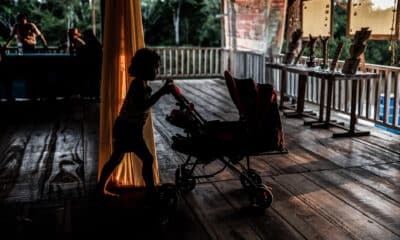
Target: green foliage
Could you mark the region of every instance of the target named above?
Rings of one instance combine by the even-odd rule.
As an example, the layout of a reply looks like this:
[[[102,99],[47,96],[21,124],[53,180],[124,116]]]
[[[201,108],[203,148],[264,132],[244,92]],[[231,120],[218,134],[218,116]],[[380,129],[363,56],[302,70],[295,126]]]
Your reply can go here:
[[[215,17],[220,11],[220,1],[207,1],[205,5],[204,1],[200,9],[201,18],[206,18],[202,25],[208,27],[204,27],[197,29],[198,40],[198,44],[202,46],[212,46],[217,47],[221,46],[221,22],[220,18]]]
[[[141,0],[142,9],[142,13],[145,37],[146,44],[153,46],[175,46],[174,15],[177,11],[179,1],[181,4],[179,27],[180,46],[213,46],[219,47],[221,44],[221,20],[215,16],[220,13],[220,0]]]
[[[23,13],[27,15],[30,21],[36,24],[45,37],[50,46],[55,46],[61,44],[67,41],[67,29],[71,27],[76,27],[81,31],[85,30],[91,27],[91,8],[89,0],[55,0],[49,1],[27,0],[22,1],[6,0],[2,0],[0,6],[0,44],[3,44],[9,35],[12,27],[15,23],[15,19],[18,13]],[[96,28],[96,32],[100,32],[100,1],[96,1],[96,17],[97,21]],[[17,43],[13,42],[14,46]]]
[[[180,46],[220,46],[221,38],[221,19],[215,16],[220,13],[220,0],[141,0],[142,8],[142,13],[146,44],[154,46],[175,46],[175,39],[174,18],[180,6],[179,29]],[[91,9],[89,0],[51,0],[46,1],[30,0],[22,0],[18,1],[10,0],[1,0],[0,9],[0,44],[3,44],[8,37],[15,22],[15,18],[18,13],[24,13],[28,15],[29,20],[37,25],[50,45],[58,45],[67,41],[67,29],[71,27],[76,27],[81,31],[85,30],[91,26]],[[96,0],[96,15],[96,32],[100,32],[100,0]],[[15,46],[15,40],[12,44]]]

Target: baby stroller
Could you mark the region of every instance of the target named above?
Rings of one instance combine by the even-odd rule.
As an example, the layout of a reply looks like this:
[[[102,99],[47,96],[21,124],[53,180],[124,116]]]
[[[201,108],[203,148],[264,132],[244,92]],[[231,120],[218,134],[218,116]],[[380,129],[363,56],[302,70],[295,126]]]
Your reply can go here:
[[[183,129],[185,135],[177,134],[172,137],[172,148],[188,156],[185,162],[178,167],[175,173],[175,180],[177,188],[184,193],[193,190],[196,185],[196,179],[212,177],[228,168],[239,174],[241,184],[248,192],[253,206],[263,209],[267,208],[272,204],[273,196],[271,188],[263,184],[261,177],[250,165],[250,155],[281,153],[288,152],[283,144],[283,135],[278,108],[272,86],[257,86],[252,79],[235,79],[225,70],[225,78],[231,97],[239,111],[239,119],[235,121],[205,120],[196,110],[193,103],[188,101],[176,85],[172,85],[171,92],[177,102],[178,109],[173,109],[166,119],[171,124]],[[197,166],[207,164],[215,160],[219,160],[224,164],[221,168],[210,174],[196,175],[194,173]],[[266,119],[271,112],[279,117],[272,122],[271,118]],[[247,101],[240,101],[239,96],[246,97]],[[246,157],[245,165],[240,161]],[[258,96],[268,97],[263,100]],[[265,140],[265,134],[270,137]],[[264,107],[264,111],[258,110]],[[262,125],[266,123],[268,127]]]

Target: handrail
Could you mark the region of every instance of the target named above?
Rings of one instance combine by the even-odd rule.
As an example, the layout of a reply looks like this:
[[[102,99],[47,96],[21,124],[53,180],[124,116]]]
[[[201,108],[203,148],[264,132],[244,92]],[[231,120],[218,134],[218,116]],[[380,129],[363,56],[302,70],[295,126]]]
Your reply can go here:
[[[35,50],[38,53],[65,53],[67,52],[65,48],[58,47],[54,46],[49,46],[48,48],[40,47],[36,47]],[[11,54],[9,53],[17,54],[18,52],[18,48],[16,47],[7,47],[6,50],[6,54]]]
[[[223,78],[223,70],[230,70],[233,75],[240,78],[252,78],[259,83],[271,83],[279,93],[280,89],[280,71],[265,68],[265,55],[246,51],[241,51],[221,48],[205,47],[150,47],[160,54],[161,60],[160,71],[158,75],[158,79],[173,78]],[[379,73],[380,78],[361,81],[358,85],[357,117],[395,130],[400,130],[400,68],[396,67],[372,64],[365,64],[366,71],[371,72]],[[336,81],[334,88],[332,110],[346,114],[350,114],[350,82]],[[309,103],[319,104],[321,100],[320,95],[321,78],[308,77],[305,101]],[[286,91],[285,95],[293,99],[297,99],[297,75],[292,73],[287,73]],[[271,57],[274,62],[282,62],[283,54]],[[46,52],[52,53],[56,53],[61,50],[56,47],[49,47]],[[341,69],[343,65],[343,61],[339,61],[336,69]],[[17,48],[8,48],[8,52],[17,52]],[[305,63],[306,58],[304,57],[299,60],[299,64]],[[39,52],[45,50],[42,48],[38,48]]]
[[[160,56],[161,60],[160,69],[158,76],[159,79],[166,78],[203,78],[222,77],[221,60],[222,48],[200,47],[152,47]]]
[[[257,82],[265,82],[265,58],[263,54],[254,53],[245,51],[232,51],[228,49],[206,47],[152,47],[160,56],[161,60],[160,69],[158,76],[160,79],[169,77],[174,78],[198,78],[223,77],[223,70],[230,70],[235,77],[242,78],[252,78]]]
[[[373,64],[365,64],[365,68],[367,72],[374,72],[380,75],[379,79],[372,79],[359,81],[357,92],[357,110],[356,112],[357,118],[365,120],[381,126],[396,130],[400,130],[400,68],[396,67]],[[351,83],[347,81],[336,81],[334,88],[332,106],[332,110],[349,115],[350,113],[350,103],[351,97],[350,95]],[[321,100],[320,93],[321,79],[313,77],[308,77],[306,92],[305,101],[310,103],[319,104]],[[285,95],[293,99],[297,99],[297,74],[287,73],[287,89]],[[265,72],[269,73],[271,83],[275,86],[277,91],[280,92],[280,71],[275,69],[269,69]],[[272,58],[274,62],[282,62],[283,55],[276,55]],[[337,68],[338,72],[343,66],[344,62],[339,60]],[[300,59],[300,64],[306,62],[306,57]]]

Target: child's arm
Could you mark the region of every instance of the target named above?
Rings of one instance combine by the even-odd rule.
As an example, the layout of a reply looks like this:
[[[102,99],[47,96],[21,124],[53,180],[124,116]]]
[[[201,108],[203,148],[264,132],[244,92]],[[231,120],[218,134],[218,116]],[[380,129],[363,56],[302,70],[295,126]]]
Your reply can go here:
[[[167,79],[164,85],[156,92],[151,96],[145,104],[145,109],[147,109],[149,108],[157,102],[161,97],[162,96],[170,92],[171,87],[173,83],[173,80],[169,79]]]

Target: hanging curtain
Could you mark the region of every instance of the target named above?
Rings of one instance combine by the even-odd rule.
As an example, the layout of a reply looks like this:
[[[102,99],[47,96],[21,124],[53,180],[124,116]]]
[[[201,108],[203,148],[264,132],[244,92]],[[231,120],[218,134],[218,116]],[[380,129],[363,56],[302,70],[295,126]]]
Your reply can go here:
[[[105,0],[104,30],[103,45],[103,61],[101,91],[100,118],[99,141],[99,150],[98,179],[104,165],[108,160],[112,151],[112,127],[121,107],[129,86],[131,79],[127,72],[132,56],[137,49],[144,47],[144,38],[141,11],[140,0]],[[145,185],[141,174],[142,164],[139,158],[132,153],[126,153],[122,162],[113,173],[109,182],[114,187],[142,187]],[[157,159],[154,138],[154,133],[151,113],[145,125],[144,134],[145,140],[147,145],[154,157],[154,161],[153,170],[155,183],[159,184],[159,179]]]

